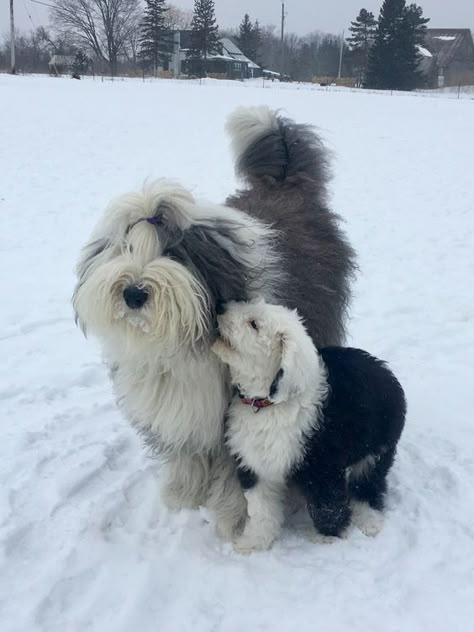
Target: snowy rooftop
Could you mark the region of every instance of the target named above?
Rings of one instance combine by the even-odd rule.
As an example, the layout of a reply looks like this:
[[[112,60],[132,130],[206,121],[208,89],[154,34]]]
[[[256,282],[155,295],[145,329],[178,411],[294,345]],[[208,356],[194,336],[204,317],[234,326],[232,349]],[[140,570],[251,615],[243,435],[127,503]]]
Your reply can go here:
[[[418,51],[421,55],[425,57],[432,58],[433,56],[429,50],[420,45],[417,46]]]
[[[447,67],[455,59],[463,58],[474,63],[474,46],[471,31],[468,29],[439,29],[429,28],[426,32],[424,47],[429,50],[436,59],[437,63],[440,67]]]
[[[249,68],[257,69],[260,67],[247,57],[237,46],[233,41],[228,38],[222,38],[222,42],[225,50],[233,58],[238,61],[246,62]]]

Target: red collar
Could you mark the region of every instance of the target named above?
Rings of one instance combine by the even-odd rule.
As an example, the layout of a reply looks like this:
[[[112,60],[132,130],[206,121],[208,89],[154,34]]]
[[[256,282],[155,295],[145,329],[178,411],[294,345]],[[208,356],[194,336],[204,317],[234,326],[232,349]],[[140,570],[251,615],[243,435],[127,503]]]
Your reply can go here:
[[[275,403],[267,398],[252,398],[254,399],[240,397],[240,402],[245,405],[251,406],[255,413],[259,412],[263,408],[271,406]]]

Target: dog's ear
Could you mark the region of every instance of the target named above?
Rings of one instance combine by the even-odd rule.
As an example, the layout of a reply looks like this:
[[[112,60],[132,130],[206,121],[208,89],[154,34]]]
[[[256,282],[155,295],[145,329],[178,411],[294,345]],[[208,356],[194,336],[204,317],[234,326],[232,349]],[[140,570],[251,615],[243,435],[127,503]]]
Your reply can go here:
[[[109,256],[112,249],[111,240],[107,238],[101,238],[91,242],[84,247],[79,261],[76,267],[77,282],[73,293],[72,300],[75,316],[75,322],[80,325],[85,336],[86,334],[85,325],[80,322],[76,305],[76,301],[78,292],[90,272],[98,265],[106,261]]]
[[[270,397],[275,403],[286,401],[298,395],[303,389],[306,382],[304,355],[294,336],[287,331],[280,332],[281,358],[281,362],[280,367],[271,386]]]
[[[225,343],[221,339],[217,338],[214,342],[211,347],[211,351],[225,364],[230,365],[232,364],[232,358],[236,356],[236,351],[231,348],[230,346]]]
[[[248,300],[247,284],[250,273],[236,254],[245,247],[237,238],[235,227],[228,222],[216,222],[212,225],[194,225],[183,231],[181,241],[166,250],[165,254],[174,258],[191,270],[194,275],[207,287],[209,294],[209,303],[214,306],[221,302],[227,302],[231,300]]]

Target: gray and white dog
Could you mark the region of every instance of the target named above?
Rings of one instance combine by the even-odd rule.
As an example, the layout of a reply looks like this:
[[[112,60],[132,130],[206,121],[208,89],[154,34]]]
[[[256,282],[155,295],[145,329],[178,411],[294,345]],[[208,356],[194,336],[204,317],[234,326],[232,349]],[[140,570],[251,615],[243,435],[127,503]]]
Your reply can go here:
[[[223,418],[230,398],[229,377],[224,365],[210,350],[215,334],[217,305],[232,300],[249,300],[257,297],[298,308],[316,345],[340,344],[343,338],[345,314],[350,294],[349,284],[354,268],[354,254],[338,226],[338,218],[327,208],[327,155],[319,139],[309,127],[289,121],[266,107],[240,108],[230,116],[227,126],[235,153],[237,170],[248,186],[221,205],[197,201],[188,191],[171,181],[159,180],[145,186],[141,192],[124,195],[111,203],[83,249],[77,269],[78,280],[72,301],[81,327],[99,337],[121,409],[129,420],[145,437],[154,450],[165,456],[169,472],[162,496],[170,508],[207,506],[215,512],[218,530],[223,537],[230,537],[247,516],[245,500],[223,440]]]

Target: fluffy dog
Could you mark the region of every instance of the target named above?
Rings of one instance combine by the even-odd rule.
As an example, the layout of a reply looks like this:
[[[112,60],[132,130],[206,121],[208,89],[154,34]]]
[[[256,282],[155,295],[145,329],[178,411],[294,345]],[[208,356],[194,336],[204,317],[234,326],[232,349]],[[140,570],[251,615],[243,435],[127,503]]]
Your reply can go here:
[[[220,336],[212,349],[229,367],[235,391],[227,416],[226,441],[238,464],[239,476],[247,498],[249,518],[242,534],[235,540],[235,549],[244,552],[269,548],[279,533],[284,517],[283,502],[287,483],[295,484],[304,497],[314,525],[323,536],[340,536],[351,520],[350,500],[365,501],[373,511],[368,516],[371,530],[381,524],[375,512],[383,508],[387,474],[393,462],[397,444],[404,425],[406,407],[404,393],[398,381],[383,362],[358,349],[330,347],[317,351],[296,311],[259,301],[248,303],[229,303],[218,318]],[[359,520],[364,518],[358,504]]]
[[[327,158],[319,139],[310,129],[283,118],[265,107],[237,110],[227,124],[235,150],[238,172],[247,180],[248,188],[221,205],[198,202],[189,192],[173,182],[160,180],[147,185],[142,192],[125,195],[112,202],[83,250],[77,269],[78,280],[73,301],[80,326],[100,338],[121,408],[135,427],[142,432],[153,449],[166,457],[169,472],[163,498],[172,508],[195,507],[206,502],[216,513],[220,533],[228,537],[247,514],[245,500],[223,441],[223,418],[229,402],[230,392],[227,370],[210,348],[215,336],[216,304],[231,300],[248,300],[259,296],[300,308],[316,344],[338,344],[343,337],[345,313],[350,293],[349,284],[354,267],[354,255],[339,228],[337,217],[326,207]]]

